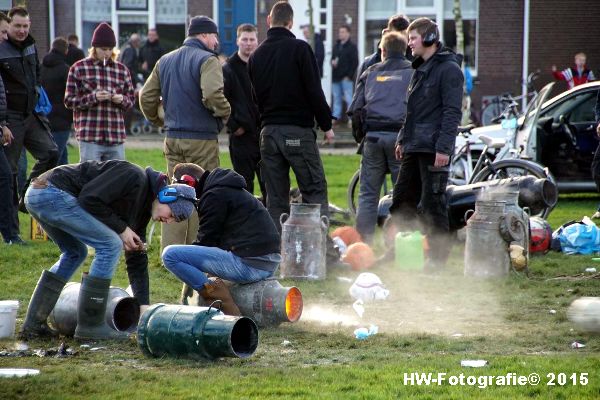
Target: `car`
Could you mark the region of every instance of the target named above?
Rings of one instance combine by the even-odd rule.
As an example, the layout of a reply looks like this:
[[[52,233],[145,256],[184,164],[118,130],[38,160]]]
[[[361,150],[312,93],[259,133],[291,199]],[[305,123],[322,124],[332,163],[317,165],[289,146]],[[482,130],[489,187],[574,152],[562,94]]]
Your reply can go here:
[[[516,131],[505,123],[471,129],[471,136],[475,138],[484,135],[495,138],[512,140],[514,134],[514,147],[517,151],[519,158],[533,161],[547,168],[554,177],[560,193],[595,192],[596,186],[592,178],[591,165],[595,151],[600,140],[596,134],[595,104],[600,86],[600,82],[591,82],[576,87],[547,99],[555,83],[547,84],[517,122]],[[471,149],[481,151],[482,145],[474,145]],[[457,149],[465,139],[459,137]]]

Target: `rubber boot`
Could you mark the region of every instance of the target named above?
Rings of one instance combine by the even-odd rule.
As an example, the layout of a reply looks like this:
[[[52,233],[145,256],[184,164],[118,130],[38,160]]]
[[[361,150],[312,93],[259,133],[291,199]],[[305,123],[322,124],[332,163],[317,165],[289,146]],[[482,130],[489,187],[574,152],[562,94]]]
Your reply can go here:
[[[27,311],[24,323],[18,335],[18,339],[25,340],[36,337],[55,337],[59,334],[47,325],[47,319],[54,307],[66,282],[63,278],[45,269],[39,279],[30,301]]]
[[[104,339],[115,340],[125,340],[129,337],[127,332],[120,332],[113,329],[106,322],[105,315],[111,279],[106,279],[93,277],[88,275],[83,277],[78,300],[77,321],[77,325],[74,336],[77,339],[83,339],[100,340]]]
[[[234,301],[228,288],[220,278],[210,278],[208,282],[205,284],[203,289],[198,291],[199,295],[209,304],[216,300],[222,300],[222,305],[221,309],[225,315],[241,316],[240,310]]]

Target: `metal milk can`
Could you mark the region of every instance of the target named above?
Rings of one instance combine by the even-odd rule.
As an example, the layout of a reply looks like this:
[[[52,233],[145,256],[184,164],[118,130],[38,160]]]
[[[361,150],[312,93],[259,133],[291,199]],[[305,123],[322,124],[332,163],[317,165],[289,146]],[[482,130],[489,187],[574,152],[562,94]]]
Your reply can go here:
[[[325,248],[327,231],[329,223],[328,218],[320,215],[321,204],[301,204],[291,203],[290,215],[284,213],[280,217],[280,222],[282,226],[281,248],[282,254],[282,261],[280,267],[280,278],[322,280],[326,278]]]
[[[483,277],[499,277],[507,275],[511,267],[511,258],[509,254],[509,246],[516,244],[523,246],[526,255],[529,243],[528,232],[528,215],[517,205],[518,192],[500,192],[487,194],[481,197],[486,199],[476,201],[475,211],[469,210],[464,217],[467,221],[467,231],[465,249],[465,261],[464,274],[468,276]]]

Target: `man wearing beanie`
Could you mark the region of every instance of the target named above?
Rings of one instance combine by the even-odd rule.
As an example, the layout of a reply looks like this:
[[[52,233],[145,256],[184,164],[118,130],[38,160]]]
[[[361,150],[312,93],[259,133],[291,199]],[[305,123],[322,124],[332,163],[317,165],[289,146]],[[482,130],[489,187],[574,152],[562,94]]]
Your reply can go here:
[[[126,66],[116,60],[116,53],[114,49],[116,45],[115,35],[111,27],[103,21],[95,30],[92,39],[92,47],[89,52],[89,56],[75,63],[69,71],[64,99],[65,106],[73,111],[73,118],[76,137],[79,141],[80,155],[80,162],[91,160],[102,161],[114,159],[125,159],[125,153],[124,144],[126,136],[124,116],[126,111],[134,105],[134,90],[129,72]]]
[[[39,78],[39,62],[34,39],[29,33],[31,23],[27,9],[20,7],[13,7],[8,14],[10,20],[8,31],[8,40],[0,42],[0,74],[5,87],[6,99],[6,117],[0,120],[0,126],[9,128],[14,137],[10,145],[4,146],[4,151],[12,173],[12,190],[14,207],[10,207],[10,222],[13,234],[10,242],[20,244],[24,242],[18,237],[19,228],[18,213],[18,199],[17,180],[18,162],[24,146],[36,160],[28,179],[32,179],[49,169],[54,167],[58,159],[58,149],[51,136],[48,120],[34,111],[38,100]],[[27,185],[20,195],[23,195]]]
[[[84,276],[79,296],[75,337],[82,339],[119,339],[127,336],[112,329],[105,322],[105,313],[111,279],[117,266],[121,250],[125,249],[128,276],[134,295],[142,306],[149,304],[149,290],[146,249],[144,244],[146,227],[150,219],[166,223],[188,219],[194,208],[196,200],[194,188],[184,185],[167,185],[167,177],[149,167],[145,170],[126,161],[113,160],[105,162],[89,161],[77,164],[59,166],[37,177],[31,184],[26,194],[25,203],[29,211],[56,245],[61,249],[62,254],[56,263],[48,270],[44,270],[31,299],[20,335],[23,339],[55,335],[45,322],[56,302],[63,287],[87,257],[87,246],[94,248],[95,253],[88,275]]]
[[[280,250],[280,235],[263,204],[245,189],[245,178],[231,170],[217,168],[211,171],[205,171],[195,164],[185,163],[176,165],[173,175],[181,182],[185,181],[194,186],[196,195],[199,200],[197,204],[200,223],[195,242],[191,245],[170,245],[163,250],[162,257],[165,267],[185,283],[198,292],[208,304],[215,300],[222,300],[222,311],[228,315],[240,315],[239,310],[221,278],[234,282],[247,283],[266,279],[272,276],[281,261]],[[215,278],[206,278],[206,273],[212,274]]]
[[[210,170],[219,166],[219,152],[217,136],[230,114],[230,106],[224,94],[222,69],[216,54],[218,43],[218,29],[213,20],[205,16],[196,16],[191,19],[188,29],[188,36],[181,47],[161,57],[156,64],[140,93],[140,107],[146,118],[156,125],[164,127],[166,134],[164,145],[164,153],[167,160],[168,175],[172,176],[175,165],[182,162],[193,163]],[[170,244],[189,244],[194,240],[198,227],[197,215],[195,214],[185,223],[162,227],[161,244],[163,248]],[[160,105],[164,110],[164,118],[160,117],[158,112]]]

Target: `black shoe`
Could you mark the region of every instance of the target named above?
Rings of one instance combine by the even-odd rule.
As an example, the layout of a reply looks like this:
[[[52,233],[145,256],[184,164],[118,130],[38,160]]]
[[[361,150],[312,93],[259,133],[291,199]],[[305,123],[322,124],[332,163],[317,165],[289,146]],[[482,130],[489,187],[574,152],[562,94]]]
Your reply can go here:
[[[28,246],[29,244],[20,237],[18,236],[16,236],[12,238],[4,242],[9,245],[13,245]]]

